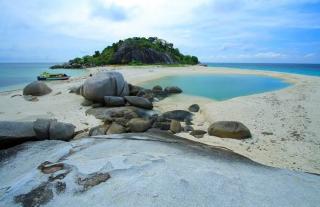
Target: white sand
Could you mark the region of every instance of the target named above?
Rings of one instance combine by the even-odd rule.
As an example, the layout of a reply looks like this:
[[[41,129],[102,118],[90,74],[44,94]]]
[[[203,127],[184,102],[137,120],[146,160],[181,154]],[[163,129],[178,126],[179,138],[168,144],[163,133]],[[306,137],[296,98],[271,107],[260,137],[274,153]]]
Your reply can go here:
[[[91,73],[101,70],[117,70],[123,74],[128,82],[135,84],[169,75],[190,74],[244,74],[265,75],[282,78],[294,85],[281,90],[241,97],[219,102],[204,98],[184,95],[176,95],[154,104],[156,108],[162,111],[166,111],[174,109],[185,109],[193,103],[198,103],[202,109],[194,117],[194,128],[206,130],[212,122],[226,120],[234,120],[242,122],[251,130],[253,137],[244,141],[239,140],[225,139],[209,136],[199,139],[194,138],[186,133],[179,133],[180,136],[211,145],[227,148],[258,162],[271,166],[281,167],[315,173],[320,173],[320,136],[318,135],[320,123],[320,107],[320,78],[308,76],[263,71],[228,69],[208,69],[200,66],[168,68],[153,66],[127,67],[117,67],[95,68],[90,69]],[[67,82],[48,83],[53,90],[51,94],[39,98],[39,102],[29,102],[18,96],[11,98],[13,94],[21,94],[21,90],[10,92],[0,93],[0,120],[34,120],[38,117],[53,117],[59,120],[75,124],[78,130],[96,126],[100,122],[91,116],[86,116],[85,111],[88,107],[81,107],[82,97],[68,93],[68,88],[75,85],[80,85],[85,79],[78,78]],[[261,132],[274,133],[271,135],[265,135]],[[62,94],[56,95],[59,91]]]

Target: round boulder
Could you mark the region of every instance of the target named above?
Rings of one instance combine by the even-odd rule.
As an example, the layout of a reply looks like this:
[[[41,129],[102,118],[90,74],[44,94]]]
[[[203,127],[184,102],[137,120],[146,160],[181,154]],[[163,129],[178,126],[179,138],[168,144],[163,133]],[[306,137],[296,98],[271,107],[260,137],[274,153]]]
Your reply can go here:
[[[126,131],[126,130],[123,126],[118,124],[114,122],[113,122],[109,128],[106,134],[108,135],[111,134],[118,134],[125,133]]]
[[[71,124],[68,123],[58,122],[55,120],[53,121],[51,121],[49,131],[50,139],[53,140],[60,140],[67,141],[73,138],[75,131],[75,126]]]
[[[176,133],[180,133],[182,131],[182,127],[180,122],[175,120],[171,120],[170,129],[171,132],[175,134]]]
[[[180,87],[174,86],[170,86],[172,87],[166,87],[164,90],[165,92],[170,93],[182,93],[183,92],[182,89],[178,88]]]
[[[125,96],[129,95],[129,88],[127,83],[124,79],[121,73],[117,72],[110,72],[104,71],[98,73],[87,79],[83,85],[82,86],[80,91],[82,96],[91,101],[104,103],[104,97],[107,96]]]
[[[241,122],[231,121],[220,121],[212,124],[208,129],[208,134],[212,136],[215,136],[223,138],[228,138],[241,139],[250,138],[251,136],[250,130],[243,124]]]
[[[151,127],[151,123],[150,120],[145,119],[141,118],[134,118],[130,120],[127,125],[128,125],[128,130],[132,132],[144,132],[150,128]]]
[[[23,95],[41,96],[44,95],[48,94],[53,90],[47,86],[44,82],[39,81],[35,81],[31,83],[24,87],[23,91]]]
[[[200,108],[198,104],[191,104],[193,105],[189,106],[188,110],[192,112],[197,112],[201,109]]]
[[[127,102],[134,106],[147,109],[152,109],[153,107],[152,101],[151,103],[148,99],[142,97],[132,96],[126,96],[123,98],[125,98]]]

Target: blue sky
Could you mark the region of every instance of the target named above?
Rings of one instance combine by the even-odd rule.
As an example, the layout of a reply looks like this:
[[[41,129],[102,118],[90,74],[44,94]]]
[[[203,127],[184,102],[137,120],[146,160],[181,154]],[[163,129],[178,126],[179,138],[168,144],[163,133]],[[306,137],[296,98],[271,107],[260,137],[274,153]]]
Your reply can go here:
[[[63,62],[77,56],[92,54],[96,50],[100,50],[118,40],[135,36],[157,36],[171,42],[184,53],[198,56],[202,62],[287,62],[320,63],[320,0],[194,0],[190,1],[180,0],[153,0],[53,0],[49,1],[37,0],[0,0],[0,62]]]

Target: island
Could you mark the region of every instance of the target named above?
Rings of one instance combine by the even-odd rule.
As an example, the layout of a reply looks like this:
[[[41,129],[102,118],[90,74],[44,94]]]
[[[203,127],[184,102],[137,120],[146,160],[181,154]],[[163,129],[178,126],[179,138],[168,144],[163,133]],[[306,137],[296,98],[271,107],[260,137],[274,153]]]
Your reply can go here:
[[[67,63],[55,65],[51,67],[51,69],[66,68],[87,68],[99,66],[110,65],[138,65],[157,64],[174,65],[178,64],[189,65],[195,65],[199,63],[198,57],[189,55],[184,55],[180,52],[178,48],[174,48],[173,44],[168,42],[165,40],[155,37],[151,37],[147,38],[143,37],[134,37],[132,38],[128,38],[124,40],[120,40],[116,43],[114,43],[110,46],[107,47],[101,51],[95,51],[93,55],[87,55],[82,58],[78,57],[68,61]]]

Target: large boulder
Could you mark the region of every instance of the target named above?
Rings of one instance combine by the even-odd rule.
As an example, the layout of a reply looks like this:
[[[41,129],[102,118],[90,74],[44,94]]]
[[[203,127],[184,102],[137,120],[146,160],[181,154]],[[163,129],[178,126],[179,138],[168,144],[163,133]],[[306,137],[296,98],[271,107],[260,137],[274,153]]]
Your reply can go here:
[[[208,134],[212,136],[215,136],[223,138],[228,138],[241,139],[250,138],[251,136],[250,130],[243,124],[241,122],[231,121],[220,121],[212,124],[208,129]]]
[[[162,114],[162,116],[166,119],[181,121],[191,121],[192,119],[193,114],[188,111],[182,110],[172,110],[174,111],[169,111]]]
[[[123,97],[115,96],[106,96],[104,97],[105,105],[109,107],[120,106],[124,106],[125,104],[125,99]]]
[[[51,121],[49,130],[50,138],[50,139],[67,141],[73,138],[75,131],[75,126],[71,124],[68,123],[58,122],[55,120],[53,121]]]
[[[176,86],[169,86],[171,87],[166,87],[164,90],[165,92],[173,94],[176,93],[182,93],[183,92],[182,89]]]
[[[128,130],[132,132],[144,132],[150,128],[151,127],[151,123],[150,120],[141,118],[134,118],[130,120],[127,125],[128,125]]]
[[[151,103],[148,99],[142,97],[132,96],[126,96],[123,98],[125,98],[127,102],[128,102],[132,105],[138,107],[146,109],[152,109],[153,107],[152,101]]]
[[[32,140],[36,140],[37,138],[36,134],[33,129],[33,122],[20,122],[4,121],[0,121],[0,149],[3,149],[20,144],[24,142]]]
[[[98,102],[104,103],[104,97],[107,96],[125,96],[129,95],[129,88],[127,83],[124,79],[121,73],[117,72],[112,72],[104,71],[96,74],[86,80],[82,87],[80,91],[82,96],[89,100],[93,101]]]
[[[35,81],[31,83],[24,87],[23,91],[23,95],[41,96],[44,95],[48,94],[53,90],[47,86],[44,82],[39,81]]]

